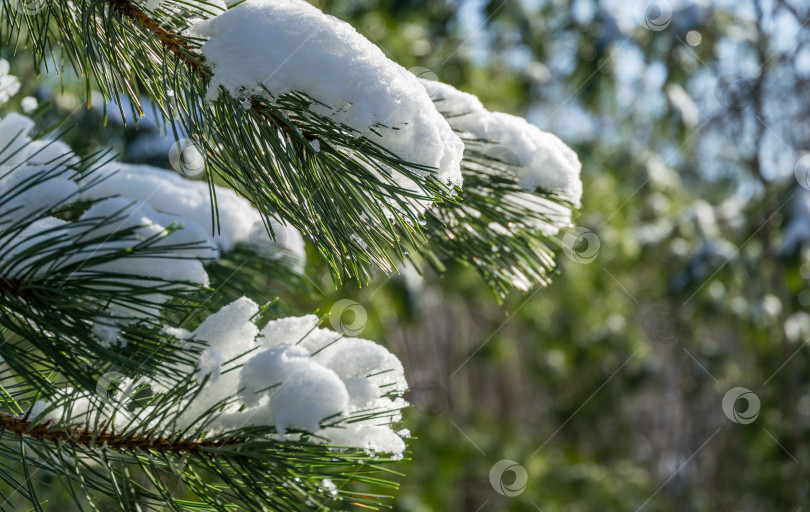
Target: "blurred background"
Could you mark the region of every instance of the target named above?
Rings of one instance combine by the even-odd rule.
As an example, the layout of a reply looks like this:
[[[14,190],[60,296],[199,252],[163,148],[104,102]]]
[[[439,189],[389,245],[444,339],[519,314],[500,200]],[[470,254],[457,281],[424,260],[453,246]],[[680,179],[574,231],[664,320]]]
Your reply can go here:
[[[349,22],[396,61],[423,77],[433,77],[479,96],[488,108],[523,116],[566,141],[581,157],[585,192],[575,247],[559,255],[559,273],[550,287],[511,295],[500,305],[472,269],[452,265],[442,278],[426,270],[423,280],[410,269],[392,278],[381,276],[367,287],[348,286],[334,292],[326,270],[310,257],[310,272],[328,293],[317,306],[325,313],[337,299],[349,298],[364,306],[369,321],[360,335],[388,345],[404,362],[412,390],[404,424],[414,435],[393,508],[400,512],[489,511],[798,511],[810,508],[810,314],[810,5],[804,0],[717,0],[713,2],[625,0],[319,0],[320,8]],[[26,54],[14,57],[3,51],[25,87],[10,105],[29,94],[52,104],[52,119],[69,119],[76,127],[67,137],[78,148],[114,147],[124,160],[167,166],[168,143],[147,119],[137,129],[110,109],[105,123],[99,97],[87,111],[81,86],[61,88],[53,79],[37,79]],[[310,313],[314,306],[301,299],[300,310]]]

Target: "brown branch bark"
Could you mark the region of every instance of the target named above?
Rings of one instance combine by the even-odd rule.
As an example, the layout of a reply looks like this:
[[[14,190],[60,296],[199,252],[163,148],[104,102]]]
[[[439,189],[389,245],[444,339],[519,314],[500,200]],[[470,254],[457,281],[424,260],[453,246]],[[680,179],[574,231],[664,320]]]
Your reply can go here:
[[[115,12],[131,21],[152,34],[162,43],[165,48],[188,67],[191,72],[197,74],[201,79],[208,80],[212,75],[212,71],[205,63],[205,58],[190,45],[177,35],[161,26],[159,22],[130,0],[108,0]],[[275,126],[292,134],[297,135],[296,131],[289,127],[283,120],[278,118],[273,112],[269,111],[265,104],[255,99],[251,99],[251,107],[268,122]],[[309,141],[315,139],[311,135],[302,132],[302,136]]]
[[[177,455],[199,455],[209,448],[216,448],[236,443],[238,440],[225,440],[215,441],[180,439],[165,437],[125,436],[109,432],[97,432],[90,430],[77,428],[69,429],[51,429],[47,423],[37,423],[5,413],[0,412],[0,432],[12,432],[19,438],[26,436],[42,441],[50,441],[54,443],[63,443],[90,448],[107,448],[123,452],[162,453],[171,453]]]
[[[135,4],[128,0],[108,0],[115,12],[129,19],[158,38],[165,48],[186,64],[190,70],[203,78],[210,78],[212,72],[205,64],[205,58],[194,50],[191,46],[176,35],[162,27],[157,21]]]

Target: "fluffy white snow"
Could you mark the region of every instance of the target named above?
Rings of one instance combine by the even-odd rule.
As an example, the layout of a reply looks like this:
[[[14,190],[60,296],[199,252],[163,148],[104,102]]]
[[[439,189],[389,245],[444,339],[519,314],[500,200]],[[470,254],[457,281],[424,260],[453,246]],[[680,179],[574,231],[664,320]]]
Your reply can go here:
[[[11,113],[0,120],[0,198],[0,275],[6,278],[37,277],[70,265],[83,264],[72,272],[78,278],[100,271],[119,274],[119,279],[98,284],[107,290],[160,285],[167,292],[166,281],[188,283],[171,285],[182,290],[190,286],[208,286],[209,280],[203,264],[217,259],[240,243],[258,245],[259,255],[272,259],[283,259],[293,271],[302,272],[305,260],[304,241],[299,232],[275,219],[269,219],[277,239],[271,240],[265,230],[261,214],[246,200],[227,188],[215,186],[219,219],[219,232],[212,229],[212,206],[207,183],[189,180],[173,172],[146,166],[112,163],[83,177],[71,167],[80,161],[66,144],[58,141],[32,140],[30,134],[35,124],[27,116]],[[103,322],[99,319],[90,326],[99,343],[110,346],[121,341],[115,322],[125,323],[138,319],[158,316],[169,295],[157,292],[138,295],[143,303],[129,307],[112,303],[103,314],[111,316]],[[79,200],[91,200],[95,203],[71,224],[49,215],[52,210]],[[120,252],[143,244],[151,239],[150,254],[118,256]],[[42,257],[48,258],[49,266],[42,265],[32,274],[29,267]],[[88,258],[111,257],[107,262],[88,262]],[[133,233],[122,240],[118,234],[130,228]],[[25,251],[35,246],[41,247],[34,255],[26,255]],[[88,245],[78,252],[71,249],[80,242]]]
[[[274,98],[292,92],[302,92],[324,105],[313,103],[312,110],[319,115],[330,117],[389,150],[403,160],[436,169],[438,178],[446,183],[461,185],[460,163],[463,153],[463,143],[453,132],[415,76],[386,57],[382,51],[345,22],[325,14],[303,0],[248,0],[215,17],[192,26],[188,34],[206,40],[201,50],[214,72],[208,94],[209,101],[217,98],[220,85],[236,98],[270,94]]]
[[[21,107],[24,113],[29,113],[35,110],[38,106],[38,102],[36,98],[31,96],[26,96],[21,101]]]
[[[448,117],[448,121],[454,129],[467,133],[478,139],[488,140],[514,155],[517,160],[513,169],[516,173],[520,185],[530,193],[539,187],[557,192],[579,208],[582,194],[582,185],[579,177],[581,165],[576,154],[555,135],[541,130],[522,118],[503,113],[491,112],[485,109],[478,98],[473,95],[460,91],[439,81],[419,80],[436,103],[437,108]]]
[[[239,398],[210,424],[214,431],[250,426],[273,426],[283,440],[292,431],[315,434],[333,444],[395,454],[404,451],[404,441],[391,429],[391,424],[400,420],[400,410],[407,404],[399,397],[407,388],[402,366],[398,359],[383,347],[371,341],[357,338],[344,338],[332,330],[317,328],[318,318],[313,315],[272,320],[260,331],[251,321],[258,311],[258,305],[246,298],[241,298],[211,315],[187,337],[207,342],[210,347],[203,354],[198,365],[198,379],[209,375],[209,380],[197,398],[188,405],[180,423],[190,423],[210,408],[234,396]],[[353,414],[376,412],[377,418],[348,423],[344,421]]]
[[[102,271],[120,274],[122,278],[120,282],[140,283],[146,285],[154,280],[169,281],[181,281],[204,286],[208,286],[208,276],[199,257],[207,258],[214,253],[210,248],[198,249],[194,248],[184,249],[185,244],[200,242],[200,238],[187,228],[171,232],[165,228],[177,224],[178,219],[159,214],[146,203],[124,198],[108,198],[95,204],[80,216],[79,220],[92,224],[92,229],[77,229],[75,239],[79,241],[104,240],[125,229],[134,229],[134,239],[104,241],[88,248],[88,253],[97,255],[121,250],[133,246],[133,241],[157,239],[152,247],[167,247],[167,253],[155,257],[147,256],[127,256],[89,267],[87,271]],[[100,224],[105,219],[115,219],[108,224]]]
[[[23,115],[12,112],[0,121],[0,165],[10,167],[25,165],[29,166],[44,165],[51,167],[59,165],[71,165],[76,164],[80,161],[72,152],[67,144],[60,141],[40,140],[32,141],[28,134],[33,129],[34,123],[31,119]]]
[[[244,297],[225,306],[218,312],[209,316],[193,333],[193,338],[205,342],[210,346],[218,350],[224,360],[228,361],[256,347],[255,339],[259,332],[258,328],[250,321],[259,311],[258,305],[250,299]]]
[[[209,187],[206,182],[189,180],[174,172],[145,165],[137,165],[112,162],[83,179],[84,184],[101,180],[81,194],[81,199],[96,199],[119,195],[148,202],[156,211],[185,218],[184,224],[195,230],[203,229],[211,241],[224,252],[230,251],[239,243],[256,243],[255,226],[260,225],[264,239],[270,240],[262,223],[262,216],[247,199],[240,197],[231,189],[215,185],[219,230],[212,224],[213,214]],[[304,240],[300,233],[291,226],[283,224],[276,218],[270,218],[270,224],[276,236],[275,243],[283,243],[277,256],[286,256],[301,266],[305,260]]]
[[[78,186],[74,181],[64,178],[65,174],[38,166],[18,168],[12,171],[0,164],[0,227],[9,228],[16,226],[19,222],[29,218],[39,213],[43,213],[76,200],[78,195]]]
[[[21,85],[17,78],[9,73],[10,67],[9,63],[4,59],[0,59],[0,104],[7,102],[9,98],[15,95],[19,90]]]

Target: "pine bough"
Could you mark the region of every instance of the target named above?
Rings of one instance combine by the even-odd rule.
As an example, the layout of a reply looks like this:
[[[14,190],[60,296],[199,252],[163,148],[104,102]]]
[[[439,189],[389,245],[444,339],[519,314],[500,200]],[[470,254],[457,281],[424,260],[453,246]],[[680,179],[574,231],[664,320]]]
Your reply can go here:
[[[4,48],[31,51],[35,66],[64,73],[63,64],[86,78],[88,101],[94,88],[123,109],[122,95],[139,115],[143,95],[157,105],[168,130],[189,134],[205,158],[207,181],[195,181],[165,170],[114,162],[102,153],[79,157],[56,137],[42,139],[31,118],[12,112],[0,118],[0,353],[0,456],[10,462],[0,479],[37,509],[46,509],[38,496],[37,471],[57,477],[80,509],[115,505],[127,510],[298,510],[316,507],[375,506],[381,497],[376,489],[394,485],[375,475],[403,456],[408,431],[397,431],[407,385],[398,358],[375,343],[319,328],[317,316],[285,316],[261,275],[292,290],[309,292],[303,232],[316,253],[329,264],[336,284],[349,277],[365,284],[375,267],[391,273],[406,260],[442,269],[449,259],[473,265],[500,299],[513,287],[524,290],[547,283],[554,266],[555,234],[568,226],[582,196],[577,156],[558,139],[513,116],[487,111],[476,98],[444,84],[420,80],[390,60],[351,27],[300,0],[249,0],[229,6],[218,2],[52,0],[34,10],[3,0],[0,33]],[[0,59],[0,104],[16,94],[19,84]],[[38,112],[29,100],[23,110]]]

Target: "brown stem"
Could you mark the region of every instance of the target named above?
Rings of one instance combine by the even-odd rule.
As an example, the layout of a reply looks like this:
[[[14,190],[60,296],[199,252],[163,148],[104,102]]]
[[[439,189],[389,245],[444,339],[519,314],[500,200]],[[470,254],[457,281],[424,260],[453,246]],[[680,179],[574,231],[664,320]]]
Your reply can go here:
[[[205,65],[205,58],[190,45],[175,34],[162,27],[158,21],[153,18],[130,0],[108,0],[115,12],[129,19],[158,38],[167,50],[173,54],[187,66],[189,70],[205,80],[211,79],[212,73],[210,68]],[[251,107],[267,121],[273,125],[295,135],[295,131],[273,113],[269,111],[264,104],[256,99],[251,99]],[[310,134],[302,133],[303,137],[308,140],[315,139]]]
[[[177,439],[165,437],[150,437],[137,435],[125,436],[109,432],[97,432],[85,429],[76,428],[68,429],[50,429],[48,423],[36,423],[5,413],[0,412],[0,431],[8,431],[13,433],[19,438],[26,436],[55,443],[65,442],[72,445],[90,448],[108,448],[114,450],[133,453],[137,452],[148,453],[170,453],[178,455],[198,455],[208,448],[216,448],[236,443],[236,440],[224,440],[216,441]]]
[[[203,56],[197,53],[194,48],[171,32],[162,27],[157,21],[135,4],[128,0],[108,0],[116,13],[130,19],[137,24],[154,35],[163,43],[164,47],[187,65],[190,70],[204,78],[210,78],[211,70],[204,64],[205,60]]]

